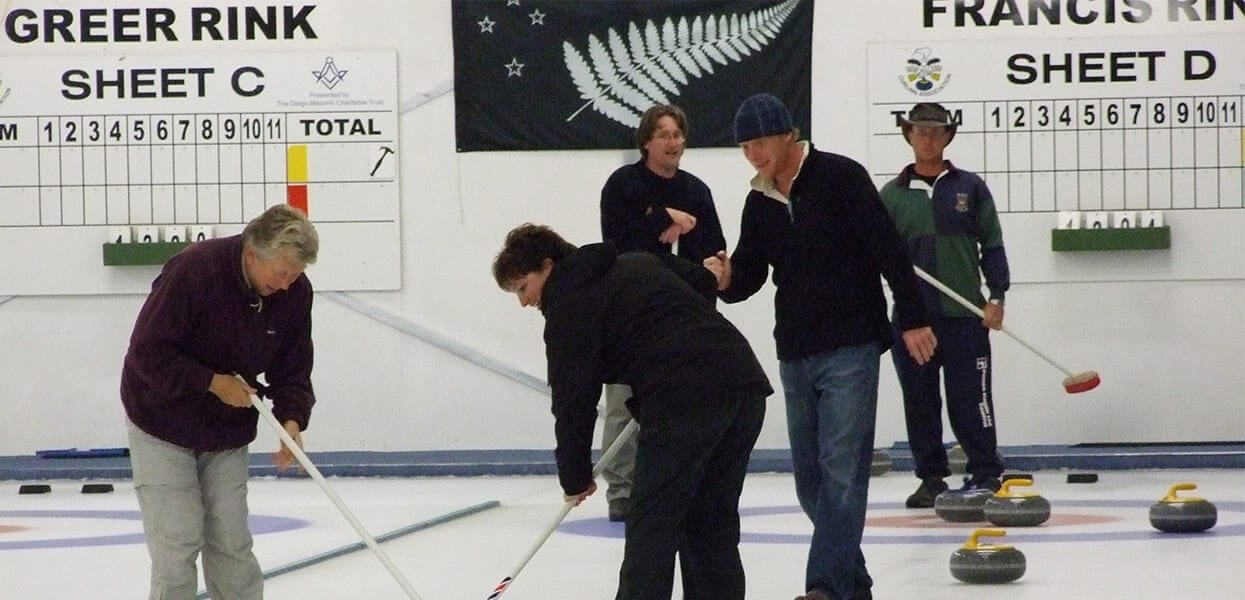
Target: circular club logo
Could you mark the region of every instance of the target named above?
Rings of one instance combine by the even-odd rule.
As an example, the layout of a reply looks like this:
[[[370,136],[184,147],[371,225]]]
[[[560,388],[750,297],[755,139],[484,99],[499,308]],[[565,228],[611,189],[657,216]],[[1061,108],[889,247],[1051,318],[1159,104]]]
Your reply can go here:
[[[922,47],[914,50],[911,56],[906,62],[904,74],[899,77],[901,84],[911,93],[918,96],[931,96],[936,94],[944,88],[950,79],[950,74],[945,72],[941,59],[933,55],[932,48]]]

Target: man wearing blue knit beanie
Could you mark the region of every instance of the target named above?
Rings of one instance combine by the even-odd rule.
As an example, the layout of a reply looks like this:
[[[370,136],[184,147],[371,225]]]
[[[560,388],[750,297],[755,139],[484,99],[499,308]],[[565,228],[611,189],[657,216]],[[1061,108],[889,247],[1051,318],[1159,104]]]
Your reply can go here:
[[[865,168],[847,157],[817,150],[807,141],[800,141],[789,111],[779,99],[766,93],[748,97],[739,107],[734,122],[735,139],[756,171],[743,210],[739,241],[732,256],[721,252],[703,262],[719,279],[719,296],[728,303],[740,302],[759,290],[773,267],[777,350],[784,393],[797,497],[814,526],[806,570],[805,593],[796,600],[856,600],[872,598],[870,579],[861,549],[874,437],[880,357],[893,343],[880,276],[886,277],[896,302],[896,318],[906,350],[919,365],[929,360],[936,344],[908,253]]]

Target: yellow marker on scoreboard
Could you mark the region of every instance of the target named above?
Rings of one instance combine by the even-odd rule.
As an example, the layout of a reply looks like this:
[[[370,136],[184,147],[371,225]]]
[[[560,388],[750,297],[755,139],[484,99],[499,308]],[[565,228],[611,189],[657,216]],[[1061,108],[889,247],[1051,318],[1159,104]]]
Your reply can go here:
[[[289,145],[287,152],[287,180],[291,183],[303,183],[307,182],[307,147],[305,144]]]

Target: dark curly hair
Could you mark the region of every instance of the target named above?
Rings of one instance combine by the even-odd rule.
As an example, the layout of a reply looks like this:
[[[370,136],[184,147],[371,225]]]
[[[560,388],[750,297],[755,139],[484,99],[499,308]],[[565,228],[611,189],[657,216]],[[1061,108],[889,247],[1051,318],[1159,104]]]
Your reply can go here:
[[[547,226],[525,223],[513,229],[507,234],[503,247],[494,260],[492,267],[493,275],[499,287],[506,291],[511,282],[530,273],[540,271],[544,260],[551,259],[555,263],[577,250],[576,246],[568,242]]]

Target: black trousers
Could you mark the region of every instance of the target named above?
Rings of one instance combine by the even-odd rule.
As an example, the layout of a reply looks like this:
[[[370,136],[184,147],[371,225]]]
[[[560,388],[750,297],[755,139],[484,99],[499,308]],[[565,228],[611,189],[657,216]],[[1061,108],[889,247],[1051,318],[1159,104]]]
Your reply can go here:
[[[903,394],[908,439],[914,457],[916,477],[923,479],[950,476],[947,456],[942,440],[942,398],[939,392],[939,371],[943,374],[949,420],[954,434],[967,456],[967,470],[975,480],[1000,477],[1004,468],[997,450],[997,439],[992,398],[992,361],[988,331],[977,318],[946,318],[933,321],[933,328],[938,344],[932,361],[918,366],[899,339],[891,353]]]
[[[744,600],[745,577],[738,550],[740,534],[738,504],[749,459],[764,420],[765,398],[723,399],[717,406],[696,409],[673,418],[644,420],[639,435],[631,510],[626,523],[626,541],[616,600],[671,600],[675,554],[679,556],[685,600]]]

